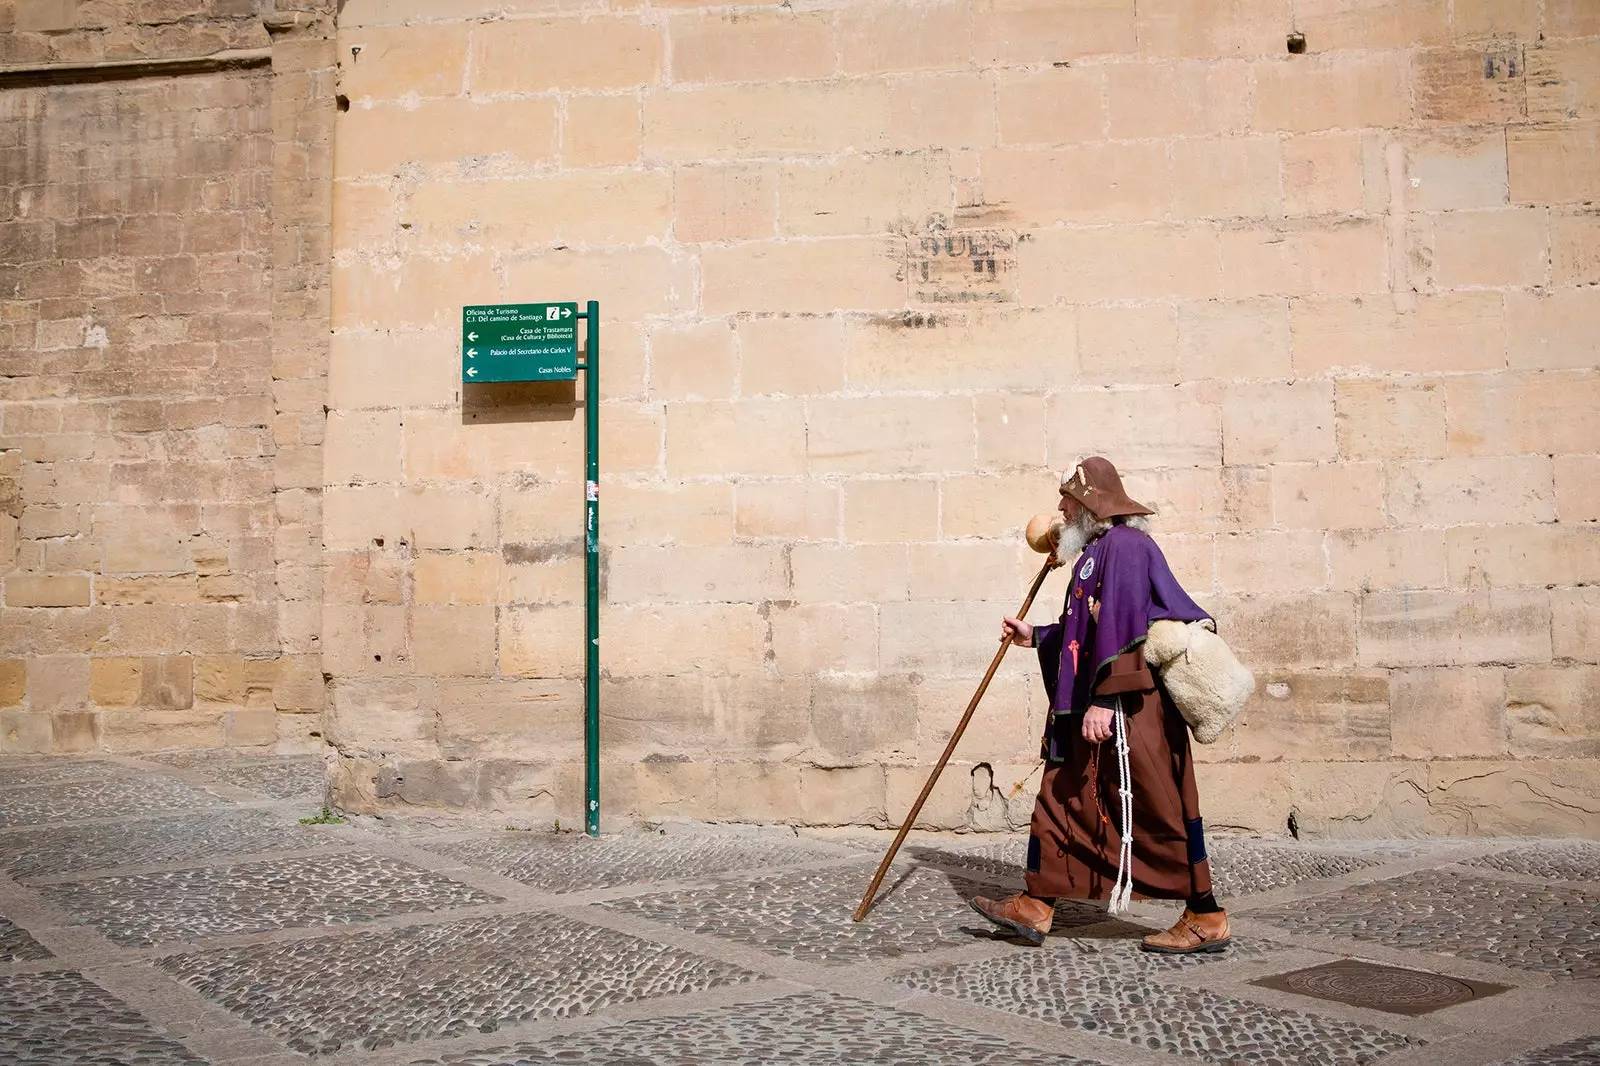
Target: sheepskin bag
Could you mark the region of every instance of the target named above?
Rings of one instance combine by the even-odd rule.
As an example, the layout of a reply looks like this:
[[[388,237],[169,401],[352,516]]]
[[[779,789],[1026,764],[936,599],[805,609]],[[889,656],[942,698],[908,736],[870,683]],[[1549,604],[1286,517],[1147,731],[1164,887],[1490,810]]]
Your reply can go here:
[[[1208,744],[1214,742],[1244,707],[1255,688],[1254,678],[1207,622],[1184,623],[1170,620],[1159,620],[1150,625],[1144,651],[1146,662],[1157,669],[1167,690],[1191,729],[1197,743]]]

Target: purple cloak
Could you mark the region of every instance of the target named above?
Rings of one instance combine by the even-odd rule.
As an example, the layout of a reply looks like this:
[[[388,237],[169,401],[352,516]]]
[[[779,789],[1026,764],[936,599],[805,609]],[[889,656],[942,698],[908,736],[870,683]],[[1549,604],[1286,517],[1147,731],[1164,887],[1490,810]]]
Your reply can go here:
[[[1137,647],[1146,639],[1151,622],[1165,619],[1190,622],[1211,618],[1183,590],[1152,537],[1130,526],[1118,524],[1091,543],[1075,561],[1061,621],[1035,627],[1035,642],[1053,717],[1086,710],[1112,661]],[[1091,597],[1100,603],[1098,622],[1093,619],[1088,608]]]

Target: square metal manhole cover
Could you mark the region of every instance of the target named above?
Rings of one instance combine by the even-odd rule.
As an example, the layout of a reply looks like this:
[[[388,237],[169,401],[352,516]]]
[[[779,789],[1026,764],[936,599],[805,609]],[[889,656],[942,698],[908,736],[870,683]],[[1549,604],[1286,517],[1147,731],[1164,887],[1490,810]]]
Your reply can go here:
[[[1416,1016],[1507,991],[1509,986],[1466,980],[1428,972],[1381,965],[1353,959],[1346,959],[1305,969],[1258,979],[1252,984],[1310,997],[1403,1015]]]

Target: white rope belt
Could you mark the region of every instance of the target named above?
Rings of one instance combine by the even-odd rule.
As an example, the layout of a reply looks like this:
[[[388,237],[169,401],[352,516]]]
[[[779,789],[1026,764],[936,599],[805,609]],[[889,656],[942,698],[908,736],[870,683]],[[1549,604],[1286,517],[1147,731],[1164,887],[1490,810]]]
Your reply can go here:
[[[1123,913],[1130,903],[1133,889],[1132,862],[1133,823],[1131,775],[1126,720],[1119,701],[1114,714],[1114,728],[1118,767],[1120,808],[1121,813],[1119,861],[1117,879],[1110,897],[1108,911],[1112,914]]]

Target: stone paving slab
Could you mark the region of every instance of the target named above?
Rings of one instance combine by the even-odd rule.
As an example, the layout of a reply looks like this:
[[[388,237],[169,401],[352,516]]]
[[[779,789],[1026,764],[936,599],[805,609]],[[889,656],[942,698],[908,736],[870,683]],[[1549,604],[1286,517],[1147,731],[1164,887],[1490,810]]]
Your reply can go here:
[[[1600,1062],[1600,1035],[1594,1035],[1531,1051],[1506,1061],[1498,1066],[1597,1066]]]
[[[1469,864],[1477,867],[1556,880],[1600,883],[1600,842],[1583,840],[1567,840],[1535,843],[1475,859]]]
[[[1428,951],[1570,978],[1600,978],[1600,894],[1560,886],[1538,887],[1431,869],[1406,876],[1359,885],[1316,898],[1312,904],[1298,903],[1252,912],[1251,917],[1303,934],[1345,937],[1399,947]]]
[[[327,790],[324,759],[313,756],[240,756],[208,751],[195,752],[163,753],[142,757],[150,761],[193,771],[214,780],[278,799],[309,798],[320,804]]]
[[[1231,898],[1342,875],[1381,864],[1381,857],[1293,845],[1282,845],[1247,839],[1216,838],[1208,842],[1215,889],[1219,898]],[[1004,841],[946,845],[911,844],[902,849],[910,857],[924,862],[962,866],[999,877],[1019,886],[1025,873],[1026,836]]]
[[[0,977],[0,1061],[9,1066],[206,1066],[205,1061],[189,1052],[182,1044],[159,1033],[154,1026],[120,1000],[74,971],[56,971]]]
[[[698,879],[732,871],[825,860],[838,854],[831,849],[804,841],[760,834],[736,835],[689,834],[681,835],[621,834],[593,839],[581,834],[556,834],[506,831],[458,840],[417,843],[418,847],[455,859],[466,865],[488,868],[536,888],[559,893],[599,890],[663,880]]]
[[[138,771],[116,763],[97,760],[85,760],[63,757],[47,761],[43,760],[17,765],[8,760],[0,760],[0,789],[43,785],[130,778],[139,776]]]
[[[1040,1051],[912,1013],[827,993],[801,993],[773,1000],[698,1013],[621,1024],[582,1034],[419,1060],[412,1066],[675,1066],[752,1066],[779,1062],[796,1066],[838,1066],[849,1063],[874,1063],[883,1066],[1090,1066],[1093,1060]]]
[[[329,1066],[576,1064],[592,1066],[826,1064],[1028,1066],[1089,1061],[1144,1066],[1203,1061],[1474,1066],[1520,1054],[1515,1066],[1596,1066],[1596,1036],[1574,1041],[1570,1018],[1600,1017],[1594,841],[1294,841],[1212,836],[1219,891],[1240,899],[1237,943],[1220,959],[1160,959],[1136,951],[1137,927],[1108,918],[1102,905],[1063,901],[1047,945],[1033,950],[1002,938],[966,906],[971,894],[1001,894],[1020,881],[1024,836],[914,835],[865,923],[849,920],[891,835],[680,827],[602,837],[499,831],[500,822],[418,812],[327,829],[293,823],[319,806],[320,760],[211,752],[163,755],[160,761],[0,758],[0,1066],[283,1066],[329,1060]],[[1417,1018],[1377,1012],[1370,972],[1451,970],[1514,988]],[[1282,990],[1270,980],[1322,968],[1343,974],[1333,999]],[[1276,931],[1324,938],[1315,952],[1268,942]],[[1164,927],[1166,906],[1135,911]],[[1440,951],[1474,961],[1442,966]]]
[[[1227,956],[1162,957],[1140,953],[1134,940],[1080,941],[1058,948],[1020,953],[985,962],[927,969],[897,977],[905,987],[1116,1039],[1140,1047],[1222,1062],[1244,1061],[1282,1066],[1316,1063],[1328,1066],[1355,1066],[1421,1043],[1403,1034],[1227,997],[1204,989],[1162,983],[1162,978],[1192,967],[1227,965]],[[1260,958],[1270,949],[1257,943],[1237,956]]]
[[[448,878],[387,858],[348,854],[335,856],[251,862],[225,867],[126,875],[43,886],[43,897],[121,945],[143,945],[306,926],[355,923],[392,915],[499,902],[499,898]]]
[[[896,866],[886,878],[871,914],[860,924],[851,917],[870,880],[876,864],[853,864],[829,870],[781,873],[719,883],[714,890],[684,890],[606,902],[605,907],[701,934],[748,944],[768,953],[826,965],[843,965],[873,959],[889,959],[972,944],[991,937],[987,923],[972,912],[967,901],[973,894],[994,894],[993,886],[931,869]],[[1101,921],[1105,916],[1095,908],[1082,908],[1066,916],[1063,927]]]
[[[0,963],[34,961],[51,957],[51,953],[20,926],[0,916]]]
[[[592,1013],[613,1005],[754,981],[756,973],[558,915],[531,914],[481,919],[174,956],[160,960],[160,967],[210,1000],[281,1037],[296,1051],[323,1054],[349,1047],[377,1049],[426,1038],[495,1031],[512,1022]]]
[[[81,780],[76,782],[7,789],[0,807],[0,829],[69,821],[147,815],[153,812],[222,806],[226,802],[211,792],[173,779],[157,776],[139,776],[123,778]]]
[[[258,811],[225,811],[190,815],[180,819],[151,819],[114,824],[17,831],[0,834],[0,870],[18,880],[118,867],[208,861],[230,856],[276,851],[296,851],[330,846],[340,842],[310,827],[283,824]]]

